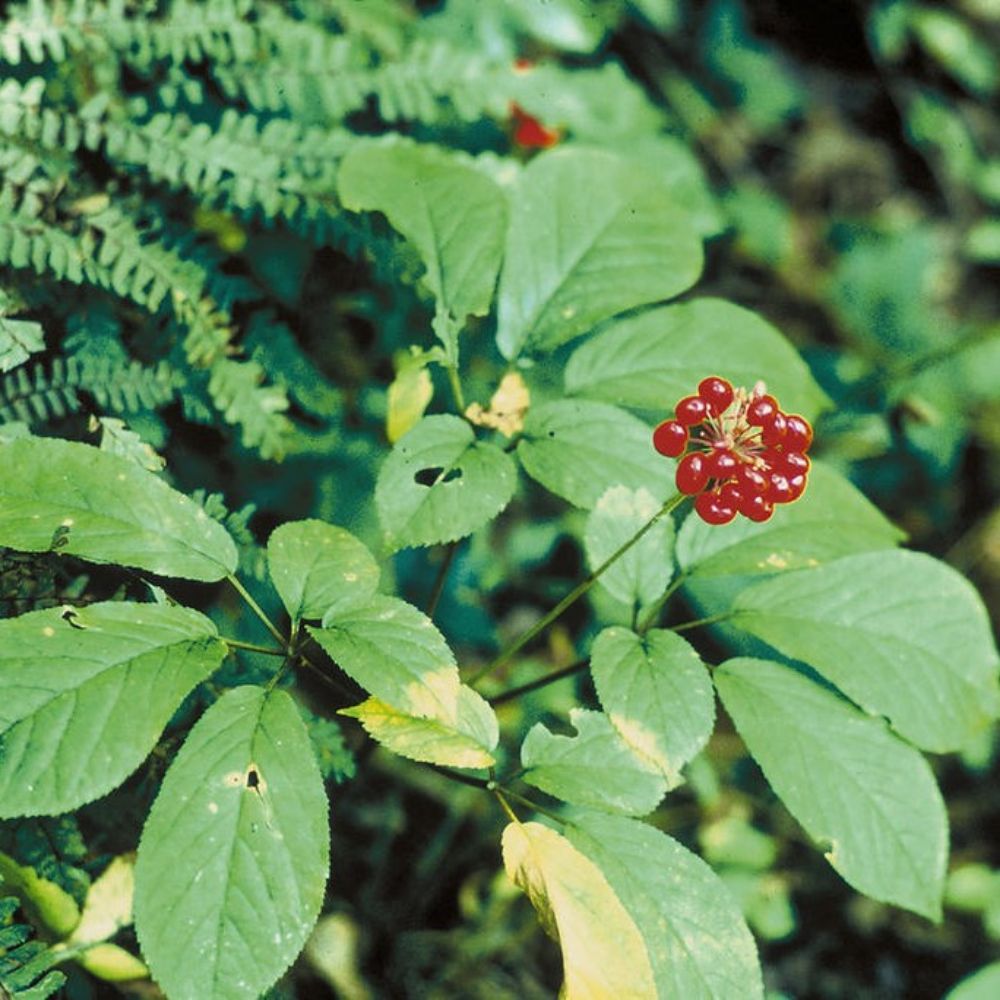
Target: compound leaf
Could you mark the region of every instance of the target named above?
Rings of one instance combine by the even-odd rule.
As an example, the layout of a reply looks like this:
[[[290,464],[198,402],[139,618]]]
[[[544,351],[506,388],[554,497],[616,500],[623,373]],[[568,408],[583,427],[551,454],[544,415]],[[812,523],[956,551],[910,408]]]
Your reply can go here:
[[[753,312],[723,300],[707,298],[647,311],[614,323],[579,347],[570,358],[564,375],[567,392],[611,403],[664,413],[679,399],[693,392],[706,375],[717,374],[749,389],[762,379],[781,402],[782,409],[812,417],[828,400],[796,351],[779,331]]]
[[[328,803],[308,735],[292,699],[284,691],[245,686],[227,691],[197,722],[167,773],[142,833],[135,874],[135,923],[143,954],[156,980],[170,997],[186,1000],[245,1000],[269,988],[302,949],[323,902],[329,862]]]
[[[165,725],[189,691],[216,669],[226,652],[212,621],[197,612],[177,606],[108,602],[77,609],[68,607],[36,611],[0,622],[0,688],[5,693],[0,708],[0,816],[53,815],[68,811],[112,790],[134,771],[153,748]]]
[[[459,673],[454,657],[443,636],[425,614],[406,602],[394,597],[379,595],[366,607],[325,619],[323,628],[309,628],[309,633],[343,670],[376,698],[404,714],[425,718],[450,720],[456,717],[459,692]]]
[[[681,783],[680,769],[702,749],[712,732],[715,716],[714,692],[706,669],[693,649],[684,639],[670,631],[652,630],[642,637],[623,627],[609,627],[597,636],[591,650],[591,672],[601,705],[620,736],[632,749],[654,763],[672,788]]]
[[[593,328],[599,322],[628,309],[678,295],[696,281],[702,268],[702,250],[698,231],[685,209],[674,200],[668,186],[659,177],[608,151],[567,147],[538,157],[524,170],[515,188],[499,292],[497,342],[504,357],[513,358],[523,351],[548,352]]]
[[[644,488],[657,498],[664,498],[673,492],[673,468],[652,448],[650,428],[637,418],[611,405],[583,400],[557,400],[531,409],[526,419],[523,437],[517,448],[517,455],[527,473],[549,490],[579,507],[592,508],[611,485],[623,485],[633,490]]]
[[[858,489],[836,471],[818,462],[813,462],[806,491],[796,503],[777,507],[770,521],[759,523],[740,517],[726,525],[709,525],[696,516],[687,516],[678,534],[676,550],[678,562],[687,575],[700,577],[747,574],[770,574],[811,567],[848,555],[894,547],[905,537]]]
[[[657,995],[648,954],[641,933],[598,867],[562,835],[538,823],[510,823],[504,830],[502,841],[504,864],[509,877],[528,895],[545,930],[561,944],[565,980],[562,995],[568,1000],[606,1000],[611,997],[648,997]]]
[[[924,749],[942,752],[959,749],[997,716],[1000,699],[997,688],[998,659],[985,609],[976,591],[961,575],[943,563],[921,553],[894,550],[846,557],[813,569],[780,575],[741,592],[735,601],[733,624],[764,640],[785,655],[807,662],[870,714],[884,715],[900,734]]]
[[[345,529],[317,520],[305,520],[283,524],[273,531],[268,540],[267,555],[270,576],[292,620],[321,619],[324,615],[349,611],[368,604],[375,595],[379,577],[379,568],[368,549]]]
[[[237,550],[228,533],[199,506],[132,461],[81,443],[27,436],[0,445],[0,545],[31,552],[56,550],[98,563],[112,563],[141,569],[158,574],[202,581],[215,581],[236,570]]]
[[[666,781],[651,760],[633,750],[603,713],[571,708],[569,721],[578,732],[573,736],[555,735],[539,722],[527,734],[521,747],[521,761],[526,771],[522,780],[570,803],[636,815],[648,814],[658,805],[666,790]]]
[[[487,702],[472,689],[463,685],[459,690],[456,713],[453,719],[422,718],[404,713],[375,698],[370,698],[358,706],[341,710],[340,714],[357,718],[371,737],[394,753],[417,761],[462,768],[488,768],[497,763],[492,753],[498,742],[498,723],[494,712]]]
[[[898,905],[935,920],[939,918],[948,843],[947,816],[930,767],[920,753],[891,733],[882,720],[872,719],[830,691],[785,666],[763,660],[740,658],[727,661],[715,671],[714,679],[726,710],[778,796],[811,836],[827,849],[826,858],[850,885],[873,898]]]
[[[579,810],[574,812],[566,834],[573,846],[598,867],[642,934],[655,980],[656,990],[644,995],[689,1000],[729,1000],[734,997],[756,1000],[764,995],[755,944],[736,902],[709,865],[664,833],[637,820]]]
[[[510,457],[493,444],[477,441],[469,424],[457,416],[443,414],[424,418],[398,441],[380,471],[375,491],[376,506],[389,543],[395,547],[422,546],[455,540],[473,532],[499,514],[511,500],[516,483],[516,468]]]

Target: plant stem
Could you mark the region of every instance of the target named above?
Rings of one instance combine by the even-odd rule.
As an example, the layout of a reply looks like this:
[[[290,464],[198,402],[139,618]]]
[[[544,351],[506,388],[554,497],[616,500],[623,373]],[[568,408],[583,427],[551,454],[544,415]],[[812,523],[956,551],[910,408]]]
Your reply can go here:
[[[428,617],[433,617],[443,592],[448,574],[457,550],[458,541],[452,541],[449,545],[440,565],[427,606],[426,613]]]
[[[604,572],[630,549],[665,515],[677,508],[686,498],[686,494],[678,493],[667,500],[659,510],[630,538],[613,553],[594,571],[571,591],[549,612],[524,632],[489,664],[483,668],[471,678],[470,684],[474,684],[482,678],[503,666],[513,658],[521,649],[542,632],[579,598],[588,592]]]
[[[522,795],[508,788],[504,788],[502,792],[504,796],[520,803],[533,811],[545,816],[557,822],[561,825],[567,824],[565,818]],[[494,789],[496,794],[500,794],[500,789]]]
[[[734,612],[729,610],[679,624],[672,627],[672,631],[678,632],[701,626],[713,624],[724,621],[732,617]]]
[[[640,635],[645,634],[655,623],[664,606],[671,596],[682,586],[686,579],[686,574],[679,573],[660,597],[652,604],[639,624],[635,631]]]
[[[234,574],[228,574],[227,579],[270,633],[281,645],[284,650],[288,650],[288,641],[275,626],[264,612],[256,601]]]
[[[457,366],[453,364],[446,364],[446,369],[454,399],[460,415],[464,415],[466,409],[463,392],[458,372]]]
[[[490,705],[495,706],[515,699],[524,694],[551,684],[580,671],[589,664],[589,659],[584,658],[532,681],[503,692],[487,699]]]
[[[507,801],[503,793],[498,787],[492,790],[501,807],[511,821],[518,824],[520,821]]]
[[[227,637],[220,637],[227,646],[268,655],[277,656],[286,656],[286,650],[244,641]]]

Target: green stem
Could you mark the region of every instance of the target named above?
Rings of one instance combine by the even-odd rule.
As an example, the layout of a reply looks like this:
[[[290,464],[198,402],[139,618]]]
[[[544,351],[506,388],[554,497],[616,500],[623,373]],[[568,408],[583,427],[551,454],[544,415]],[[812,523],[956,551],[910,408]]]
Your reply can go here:
[[[453,396],[460,415],[464,415],[466,409],[462,387],[458,372],[457,366],[453,364],[446,364],[446,369]]]
[[[504,788],[502,791],[503,796],[518,802],[533,811],[546,816],[562,825],[566,824],[565,818],[522,795],[508,788]],[[501,789],[494,789],[495,794],[500,794]]]
[[[426,611],[427,617],[433,617],[443,592],[448,574],[457,550],[458,542],[451,542],[443,558],[434,583]]]
[[[663,608],[669,599],[683,584],[686,580],[686,574],[679,573],[659,598],[652,604],[639,624],[636,630],[639,635],[644,635],[656,622]]]
[[[275,656],[286,656],[286,650],[244,641],[227,637],[221,637],[223,642],[230,647]]]
[[[629,539],[624,543],[584,580],[565,596],[554,608],[528,629],[490,663],[473,676],[469,683],[473,684],[506,664],[526,645],[557,619],[573,604],[590,590],[604,572],[629,550],[664,516],[676,509],[686,498],[685,494],[677,493],[666,501],[660,509]]]
[[[673,631],[678,632],[701,626],[713,624],[724,621],[734,616],[734,610],[729,610],[679,624],[671,627]]]
[[[279,643],[284,650],[288,650],[288,641],[271,621],[256,601],[234,574],[228,574],[227,579],[270,633]]]
[[[503,692],[487,699],[490,705],[496,706],[518,698],[522,695],[546,686],[578,672],[587,666],[589,660],[584,658],[532,681]]]

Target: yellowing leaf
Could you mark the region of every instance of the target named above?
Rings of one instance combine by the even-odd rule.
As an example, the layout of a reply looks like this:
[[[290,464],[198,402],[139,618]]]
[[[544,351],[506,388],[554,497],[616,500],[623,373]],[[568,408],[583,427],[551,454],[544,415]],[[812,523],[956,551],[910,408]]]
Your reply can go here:
[[[387,405],[386,432],[389,442],[393,444],[411,429],[422,417],[433,395],[433,385],[429,374],[425,367],[404,363],[400,367],[394,380],[389,387]]]
[[[70,944],[88,944],[106,941],[113,937],[119,929],[132,923],[132,907],[134,891],[134,856],[120,856],[115,858],[89,888],[80,920],[69,939]]]
[[[561,941],[565,980],[562,996],[567,1000],[608,1000],[612,998],[642,998],[658,996],[646,947],[639,930],[598,867],[556,831],[535,822],[508,824],[502,839],[504,863],[509,876],[528,896],[547,932]]]
[[[80,918],[80,911],[74,899],[57,884],[39,876],[33,868],[19,865],[14,859],[0,852],[0,882],[5,888],[19,897],[31,922],[39,923],[60,939],[72,932]]]
[[[530,393],[521,375],[515,371],[505,375],[490,401],[489,409],[484,410],[480,404],[474,403],[467,408],[465,415],[473,424],[498,430],[506,437],[511,437],[523,429],[525,416],[530,405]]]
[[[119,982],[147,978],[150,972],[142,961],[123,948],[111,943],[100,943],[86,950],[77,959],[82,966],[93,975],[107,982]]]

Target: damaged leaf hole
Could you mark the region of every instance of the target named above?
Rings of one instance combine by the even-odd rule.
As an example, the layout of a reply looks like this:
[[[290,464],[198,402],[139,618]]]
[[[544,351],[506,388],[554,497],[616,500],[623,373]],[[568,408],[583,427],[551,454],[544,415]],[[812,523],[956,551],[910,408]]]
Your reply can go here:
[[[416,472],[413,477],[415,482],[422,486],[429,487],[436,485],[438,483],[446,483],[463,477],[461,468],[452,468],[446,471],[443,467],[427,467]]]

